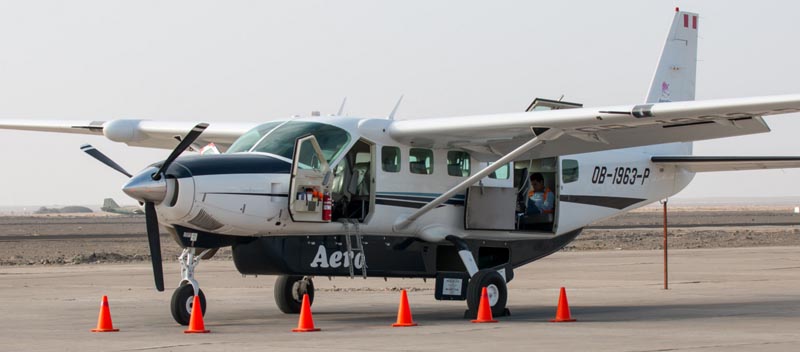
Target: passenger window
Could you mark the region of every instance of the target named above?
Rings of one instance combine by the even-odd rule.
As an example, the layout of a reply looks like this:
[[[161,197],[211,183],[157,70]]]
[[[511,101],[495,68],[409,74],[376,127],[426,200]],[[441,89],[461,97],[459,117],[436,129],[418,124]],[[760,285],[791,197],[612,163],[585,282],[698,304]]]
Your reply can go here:
[[[410,169],[411,173],[418,174],[433,174],[433,151],[429,149],[417,148],[411,148],[409,154]]]
[[[506,164],[498,169],[491,173],[488,177],[494,179],[503,179],[501,180],[509,179],[510,169],[510,164]]]
[[[579,177],[579,169],[578,160],[564,159],[562,162],[562,179],[563,183],[569,183],[577,181]]]
[[[386,172],[400,172],[400,158],[401,160],[400,148],[396,147],[390,147],[386,146],[381,149],[382,170]]]
[[[459,151],[449,151],[447,154],[447,161],[448,175],[452,176],[463,177],[470,175],[470,157],[467,152]]]

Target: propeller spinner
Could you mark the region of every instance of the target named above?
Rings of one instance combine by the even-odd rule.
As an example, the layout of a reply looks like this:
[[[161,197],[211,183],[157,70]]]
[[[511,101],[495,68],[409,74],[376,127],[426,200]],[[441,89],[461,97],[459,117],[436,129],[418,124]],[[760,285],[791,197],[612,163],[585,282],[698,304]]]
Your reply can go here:
[[[200,123],[195,126],[181,141],[164,162],[159,169],[149,168],[134,177],[123,168],[94,147],[87,144],[82,146],[81,150],[106,165],[131,178],[123,187],[123,191],[131,197],[145,204],[146,228],[156,289],[160,291],[164,291],[164,284],[159,230],[157,214],[155,210],[155,204],[161,202],[166,195],[167,187],[164,176],[169,167],[202,133],[208,127],[208,123]]]

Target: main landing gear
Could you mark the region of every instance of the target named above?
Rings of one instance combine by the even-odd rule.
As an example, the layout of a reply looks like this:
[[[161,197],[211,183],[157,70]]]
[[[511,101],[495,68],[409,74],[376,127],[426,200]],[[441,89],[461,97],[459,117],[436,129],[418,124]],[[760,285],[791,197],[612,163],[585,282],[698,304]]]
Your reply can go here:
[[[203,292],[194,278],[194,270],[202,258],[207,258],[211,251],[215,251],[215,249],[206,249],[198,255],[195,254],[196,248],[190,247],[184,248],[179,260],[181,267],[181,281],[178,288],[174,291],[171,301],[171,312],[174,319],[178,324],[184,325],[188,325],[190,320],[193,303],[195,294],[199,296],[203,316],[206,311],[206,300]]]
[[[479,270],[473,255],[465,241],[455,236],[450,235],[444,238],[454,244],[458,250],[458,253],[470,277],[467,287],[467,293],[466,297],[468,309],[465,313],[464,317],[472,319],[476,317],[480,303],[483,288],[486,287],[489,302],[493,316],[505,316],[511,314],[506,307],[508,294],[506,282],[505,278],[496,270],[492,269],[487,269]]]
[[[495,270],[489,269],[485,269],[479,271],[471,277],[467,287],[467,303],[468,309],[465,313],[465,317],[470,318],[474,318],[477,314],[483,288],[487,287],[487,293],[493,316],[504,316],[509,314],[506,306],[508,294],[505,279]]]
[[[302,299],[304,294],[308,294],[309,298],[309,303],[313,305],[314,295],[314,287],[312,278],[308,276],[286,275],[282,275],[277,278],[274,288],[274,296],[277,306],[283,313],[290,314],[295,314],[299,313],[301,309]]]

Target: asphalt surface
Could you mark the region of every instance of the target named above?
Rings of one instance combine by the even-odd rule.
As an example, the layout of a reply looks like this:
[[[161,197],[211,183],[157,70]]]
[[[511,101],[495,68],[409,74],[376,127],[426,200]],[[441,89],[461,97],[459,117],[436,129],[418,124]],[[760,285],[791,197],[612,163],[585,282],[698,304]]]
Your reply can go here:
[[[123,264],[0,266],[0,299],[2,303],[0,327],[0,350],[17,351],[215,351],[226,350],[249,351],[279,350],[294,351],[397,351],[401,350],[474,351],[560,350],[603,351],[795,351],[800,345],[800,247],[765,247],[753,248],[674,250],[670,252],[670,290],[663,290],[662,251],[617,251],[561,252],[519,269],[509,288],[510,317],[499,318],[498,324],[472,324],[462,318],[465,302],[441,302],[433,300],[433,282],[413,279],[338,279],[316,278],[317,294],[313,308],[314,322],[323,331],[311,333],[292,333],[298,316],[280,314],[272,299],[273,276],[241,277],[230,262],[214,261],[201,263],[196,275],[209,301],[205,323],[211,334],[185,335],[168,313],[171,291],[179,277],[176,264],[166,264],[168,292],[155,293],[148,263]],[[409,298],[413,316],[419,327],[392,328],[399,298],[398,288],[410,289]],[[94,333],[101,295],[108,295],[114,325],[122,331],[114,333]],[[566,287],[575,323],[552,323],[560,286]]]

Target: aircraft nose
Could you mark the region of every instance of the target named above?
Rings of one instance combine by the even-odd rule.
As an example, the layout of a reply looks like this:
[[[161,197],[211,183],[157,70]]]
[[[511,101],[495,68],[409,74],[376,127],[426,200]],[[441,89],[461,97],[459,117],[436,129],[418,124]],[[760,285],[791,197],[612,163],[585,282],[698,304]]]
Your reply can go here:
[[[122,188],[123,192],[133,198],[142,202],[148,202],[159,203],[165,199],[167,191],[167,187],[165,177],[158,180],[153,180],[152,175],[159,169],[155,167],[149,167],[129,180]]]

